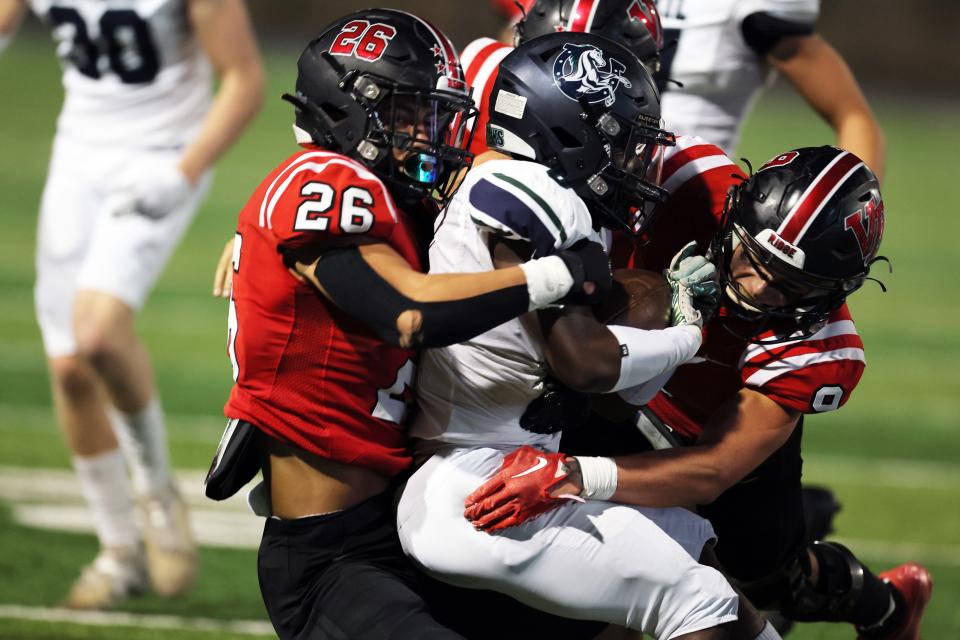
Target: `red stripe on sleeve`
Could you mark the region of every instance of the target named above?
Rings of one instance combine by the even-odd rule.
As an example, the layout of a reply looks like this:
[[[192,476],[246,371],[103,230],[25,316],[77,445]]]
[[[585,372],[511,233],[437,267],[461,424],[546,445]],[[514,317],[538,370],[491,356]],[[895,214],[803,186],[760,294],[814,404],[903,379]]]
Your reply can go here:
[[[665,161],[662,173],[661,183],[666,182],[669,177],[692,160],[715,155],[725,155],[721,149],[711,144],[699,144],[680,150],[673,154]]]

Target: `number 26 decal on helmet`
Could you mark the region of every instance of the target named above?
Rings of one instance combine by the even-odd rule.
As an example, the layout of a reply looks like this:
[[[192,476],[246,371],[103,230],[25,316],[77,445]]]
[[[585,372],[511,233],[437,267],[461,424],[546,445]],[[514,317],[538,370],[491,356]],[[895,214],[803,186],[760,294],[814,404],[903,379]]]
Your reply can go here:
[[[335,39],[329,50],[331,55],[344,56],[352,56],[372,62],[381,58],[389,43],[397,35],[397,29],[390,25],[382,23],[371,23],[365,20],[354,20],[344,25],[339,35]]]

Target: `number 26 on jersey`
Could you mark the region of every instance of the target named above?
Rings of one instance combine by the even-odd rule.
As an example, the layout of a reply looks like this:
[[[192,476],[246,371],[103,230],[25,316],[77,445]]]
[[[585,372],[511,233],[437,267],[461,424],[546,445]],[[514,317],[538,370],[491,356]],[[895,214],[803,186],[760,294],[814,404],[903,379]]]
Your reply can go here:
[[[334,211],[337,198],[336,190],[330,185],[316,180],[304,184],[299,195],[307,198],[298,206],[294,224],[294,231],[336,231],[331,225],[339,226],[339,232],[354,234],[365,233],[373,227],[375,217],[370,208],[374,203],[374,196],[365,188],[354,186],[346,187],[340,195],[340,207]]]

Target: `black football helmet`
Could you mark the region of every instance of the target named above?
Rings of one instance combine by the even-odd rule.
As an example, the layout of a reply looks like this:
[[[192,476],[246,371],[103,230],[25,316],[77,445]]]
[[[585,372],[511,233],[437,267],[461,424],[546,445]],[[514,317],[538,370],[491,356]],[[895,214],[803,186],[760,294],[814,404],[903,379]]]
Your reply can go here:
[[[660,98],[648,71],[625,46],[594,34],[566,32],[549,34],[521,44],[503,59],[490,95],[487,143],[491,149],[546,165],[557,181],[575,190],[600,217],[597,222],[634,234],[642,234],[652,222],[657,206],[667,195],[658,185],[662,146],[675,144],[673,135],[660,127]]]
[[[636,55],[653,75],[660,69],[660,51],[663,47],[663,32],[659,14],[653,0],[536,0],[526,11],[524,18],[515,26],[515,42],[519,45],[533,38],[561,31],[594,33],[623,44]]]
[[[721,230],[712,243],[711,252],[717,259],[721,284],[734,305],[730,309],[748,318],[791,318],[805,334],[817,330],[831,312],[841,306],[847,297],[863,285],[874,261],[886,259],[877,255],[884,229],[885,212],[877,177],[855,154],[832,146],[791,150],[771,159],[741,184],[732,187],[726,203]],[[742,292],[731,279],[731,259],[736,248],[742,245],[746,257],[760,276],[773,283],[791,301],[781,308],[764,305]]]
[[[409,13],[388,9],[374,9],[353,13],[334,22],[309,43],[299,58],[296,94],[282,97],[296,106],[296,129],[298,142],[311,143],[359,160],[385,181],[400,206],[413,206],[433,199],[443,203],[452,193],[458,171],[470,162],[464,123],[474,114],[457,53],[447,37],[430,23]]]

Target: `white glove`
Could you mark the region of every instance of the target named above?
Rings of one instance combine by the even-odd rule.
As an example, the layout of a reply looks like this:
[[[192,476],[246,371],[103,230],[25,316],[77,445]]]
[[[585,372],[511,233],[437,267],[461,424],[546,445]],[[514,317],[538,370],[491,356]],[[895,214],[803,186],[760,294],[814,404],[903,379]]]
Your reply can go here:
[[[716,279],[716,267],[702,255],[696,255],[696,243],[691,241],[677,253],[664,273],[672,290],[671,313],[671,326],[690,324],[700,327],[707,321],[717,306],[719,299],[719,289]]]
[[[166,165],[152,172],[147,176],[139,176],[137,182],[125,190],[126,195],[114,210],[114,215],[120,216],[134,213],[153,219],[161,219],[184,205],[190,196],[193,185],[176,165]]]

